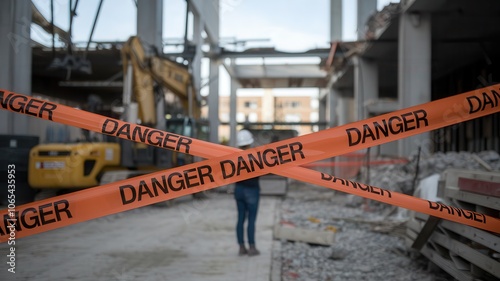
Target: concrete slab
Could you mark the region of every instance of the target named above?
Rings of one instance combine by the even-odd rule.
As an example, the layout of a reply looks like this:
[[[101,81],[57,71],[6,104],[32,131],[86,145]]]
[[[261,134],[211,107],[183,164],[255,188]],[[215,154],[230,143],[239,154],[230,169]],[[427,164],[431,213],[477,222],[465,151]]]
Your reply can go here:
[[[16,274],[8,273],[6,264],[9,245],[0,243],[0,280],[118,280],[123,281],[134,280],[270,280],[271,270],[274,216],[278,200],[273,197],[262,197],[257,222],[256,242],[262,255],[250,257],[246,256],[239,257],[235,231],[236,219],[236,206],[232,195],[215,193],[211,193],[209,199],[201,200],[187,200],[166,208],[162,207],[145,207],[17,240],[16,245]]]
[[[334,232],[328,231],[319,230],[315,230],[293,227],[276,224],[274,227],[274,237],[278,239],[282,239],[292,241],[297,241],[315,244],[328,246],[333,244],[334,240]]]

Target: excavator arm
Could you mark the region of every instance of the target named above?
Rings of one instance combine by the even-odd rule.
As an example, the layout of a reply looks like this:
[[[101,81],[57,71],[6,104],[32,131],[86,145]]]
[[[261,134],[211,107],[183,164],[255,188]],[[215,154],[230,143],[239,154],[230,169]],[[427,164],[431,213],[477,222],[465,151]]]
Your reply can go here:
[[[200,108],[198,104],[195,92],[192,86],[192,82],[191,75],[185,67],[165,58],[155,55],[148,55],[138,37],[132,36],[121,49],[124,72],[126,78],[129,62],[132,66],[133,72],[133,90],[134,96],[139,106],[139,117],[144,124],[156,124],[155,101],[153,87],[155,82],[169,90],[177,96],[181,101],[186,114],[196,118],[200,116]]]

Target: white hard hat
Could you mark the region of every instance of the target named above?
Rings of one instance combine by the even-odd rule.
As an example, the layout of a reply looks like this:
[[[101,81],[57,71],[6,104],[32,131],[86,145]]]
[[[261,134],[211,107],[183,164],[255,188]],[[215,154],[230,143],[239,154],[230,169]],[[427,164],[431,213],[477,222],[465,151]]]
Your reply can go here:
[[[245,129],[242,130],[240,130],[237,134],[237,146],[240,147],[250,145],[255,141],[251,132]]]

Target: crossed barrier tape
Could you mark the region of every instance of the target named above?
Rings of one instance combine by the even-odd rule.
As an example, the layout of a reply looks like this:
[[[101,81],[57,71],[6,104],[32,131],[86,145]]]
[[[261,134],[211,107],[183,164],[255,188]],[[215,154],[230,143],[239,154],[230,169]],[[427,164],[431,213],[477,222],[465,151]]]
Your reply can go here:
[[[37,99],[0,89],[0,108],[44,119],[143,143],[211,159],[188,165],[96,187],[19,206],[12,213],[5,209],[0,212],[4,225],[0,227],[0,242],[5,242],[14,230],[18,238],[155,203],[179,197],[269,173],[273,173],[397,206],[490,231],[500,234],[500,219],[475,212],[454,207],[343,179],[297,166],[410,136],[494,113],[499,112],[500,88],[499,84],[386,114],[334,128],[242,151],[238,149],[215,144],[106,117],[50,102]]]
[[[362,165],[376,165],[397,164],[401,164],[408,163],[408,159],[402,158],[397,158],[399,159],[379,160],[372,160],[367,162],[365,161],[341,161],[337,162],[333,161],[326,162],[322,162],[308,163],[301,166],[305,167],[358,167]]]

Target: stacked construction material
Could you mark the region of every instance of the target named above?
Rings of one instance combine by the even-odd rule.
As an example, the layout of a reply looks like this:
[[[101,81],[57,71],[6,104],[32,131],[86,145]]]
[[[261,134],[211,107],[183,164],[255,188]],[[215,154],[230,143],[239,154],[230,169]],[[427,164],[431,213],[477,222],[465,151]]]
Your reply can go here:
[[[453,222],[439,219],[418,213],[413,213],[407,225],[407,245],[417,250],[435,264],[442,268],[457,280],[463,281],[468,280],[500,280],[500,235]],[[456,207],[500,218],[500,172],[488,172],[454,169],[449,169],[444,173],[436,195],[437,200],[452,207],[444,207],[443,211],[451,213],[458,213],[462,216],[478,221],[483,219],[480,216],[468,211],[463,211],[453,208]]]

